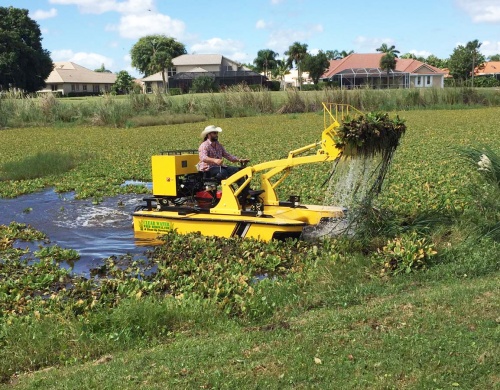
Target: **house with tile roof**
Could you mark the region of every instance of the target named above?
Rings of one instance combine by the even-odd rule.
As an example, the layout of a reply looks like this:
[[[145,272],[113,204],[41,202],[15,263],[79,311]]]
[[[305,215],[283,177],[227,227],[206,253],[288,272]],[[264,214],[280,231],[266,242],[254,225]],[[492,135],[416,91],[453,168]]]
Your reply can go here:
[[[106,92],[110,92],[112,86],[115,82],[117,77],[115,73],[95,72],[77,64],[72,62],[55,62],[53,70],[46,80],[46,87],[38,92],[48,92],[59,93],[63,95],[67,95],[71,94],[78,95],[85,95],[100,94]]]
[[[267,82],[267,78],[230,59],[218,54],[185,54],[172,59],[174,67],[165,72],[165,80],[168,80],[168,84],[169,88],[178,88],[184,91],[188,91],[191,88],[193,80],[201,76],[207,76],[213,78],[216,85],[221,86],[227,86],[244,83],[251,85],[257,84],[261,85]],[[162,71],[142,79],[144,92],[151,93],[156,87],[160,90],[164,90]]]
[[[377,53],[361,54],[353,53],[342,59],[338,60],[331,60],[329,69],[323,75],[320,79],[322,81],[334,82],[342,88],[348,89],[361,87],[382,88],[429,88],[431,87],[444,88],[444,77],[445,73],[440,69],[413,59],[406,59],[396,58],[396,68],[388,73],[384,70],[380,68],[380,60],[386,54],[382,53]]]
[[[492,76],[496,78],[498,80],[500,80],[500,61],[489,61],[491,62],[487,62],[483,63],[480,67],[475,68],[474,72],[475,76]]]

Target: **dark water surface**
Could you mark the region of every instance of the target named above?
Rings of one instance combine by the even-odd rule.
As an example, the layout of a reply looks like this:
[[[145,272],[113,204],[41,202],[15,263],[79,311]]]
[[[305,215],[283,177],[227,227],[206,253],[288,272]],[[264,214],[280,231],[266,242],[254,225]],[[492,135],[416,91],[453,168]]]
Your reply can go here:
[[[66,249],[74,249],[78,251],[81,258],[71,265],[75,273],[88,275],[89,269],[101,265],[103,259],[111,256],[130,255],[138,258],[142,258],[147,249],[151,249],[151,242],[135,240],[132,223],[132,213],[136,206],[141,205],[144,195],[128,194],[104,199],[100,204],[92,204],[92,199],[82,200],[76,200],[73,193],[58,194],[51,189],[42,192],[26,195],[12,199],[0,199],[0,224],[7,225],[13,221],[28,224],[47,235],[50,240],[50,245],[57,245]],[[33,250],[37,250],[40,242],[31,245],[25,242],[17,242],[15,246],[23,248],[29,247]]]

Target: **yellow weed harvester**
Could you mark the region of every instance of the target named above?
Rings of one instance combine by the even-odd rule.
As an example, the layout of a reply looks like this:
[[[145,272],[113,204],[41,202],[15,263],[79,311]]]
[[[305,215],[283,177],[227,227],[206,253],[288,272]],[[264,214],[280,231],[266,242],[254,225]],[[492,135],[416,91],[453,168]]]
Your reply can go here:
[[[304,227],[310,225],[316,225],[333,218],[343,218],[344,210],[339,207],[300,204],[300,196],[291,195],[287,201],[280,201],[277,196],[276,189],[288,175],[291,168],[303,164],[332,161],[340,157],[342,151],[335,146],[334,136],[336,128],[340,126],[338,118],[342,119],[355,109],[346,105],[324,105],[324,128],[320,141],[289,152],[287,158],[244,167],[227,179],[219,182],[205,176],[203,172],[198,172],[196,166],[199,160],[197,150],[186,150],[168,151],[152,157],[153,196],[144,198],[145,204],[138,207],[133,214],[133,223],[136,236],[144,237],[144,233],[150,233],[156,236],[174,229],[181,234],[196,232],[209,236],[254,238],[266,241],[300,236]],[[241,192],[249,185],[255,173],[260,173],[262,187],[256,191]],[[237,187],[236,182],[244,177],[245,182]],[[281,174],[277,180],[271,181],[277,174]],[[316,149],[316,154],[309,154]]]

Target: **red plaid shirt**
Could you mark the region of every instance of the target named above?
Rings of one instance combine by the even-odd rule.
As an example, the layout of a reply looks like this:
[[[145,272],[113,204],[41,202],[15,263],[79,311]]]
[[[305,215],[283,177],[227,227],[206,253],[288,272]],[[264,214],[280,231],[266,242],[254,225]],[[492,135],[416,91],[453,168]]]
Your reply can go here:
[[[217,159],[222,159],[223,157],[232,162],[236,162],[240,159],[235,156],[228,153],[222,145],[218,142],[212,142],[208,139],[202,143],[199,148],[199,154],[200,162],[197,168],[201,171],[207,171],[211,167],[217,165],[213,163],[206,161],[207,157]]]

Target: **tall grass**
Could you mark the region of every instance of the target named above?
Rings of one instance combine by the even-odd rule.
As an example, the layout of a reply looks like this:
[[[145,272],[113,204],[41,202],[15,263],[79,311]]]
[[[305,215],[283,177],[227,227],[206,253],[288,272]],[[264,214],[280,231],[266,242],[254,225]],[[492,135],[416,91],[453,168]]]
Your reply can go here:
[[[4,163],[0,168],[0,180],[21,180],[38,178],[50,175],[60,174],[68,171],[76,166],[77,162],[77,157],[71,154],[54,152],[40,152],[33,156],[30,156],[20,161],[15,161]]]
[[[156,91],[152,95],[132,94],[125,99],[108,95],[101,97],[92,97],[76,102],[65,99],[57,99],[51,95],[45,95],[38,97],[26,97],[13,93],[0,97],[0,127],[21,127],[73,123],[100,126],[126,127],[128,122],[136,116],[166,114],[193,114],[205,116],[209,118],[234,118],[276,113],[296,113],[313,112],[322,109],[321,102],[349,104],[363,111],[394,111],[399,110],[457,108],[500,105],[500,90],[483,88],[477,89],[466,87],[415,89],[379,90],[363,88],[353,90],[325,89],[321,91],[306,91],[290,90],[282,92],[271,92],[265,89],[253,90],[246,86],[239,85],[231,87],[220,93],[171,96]]]

